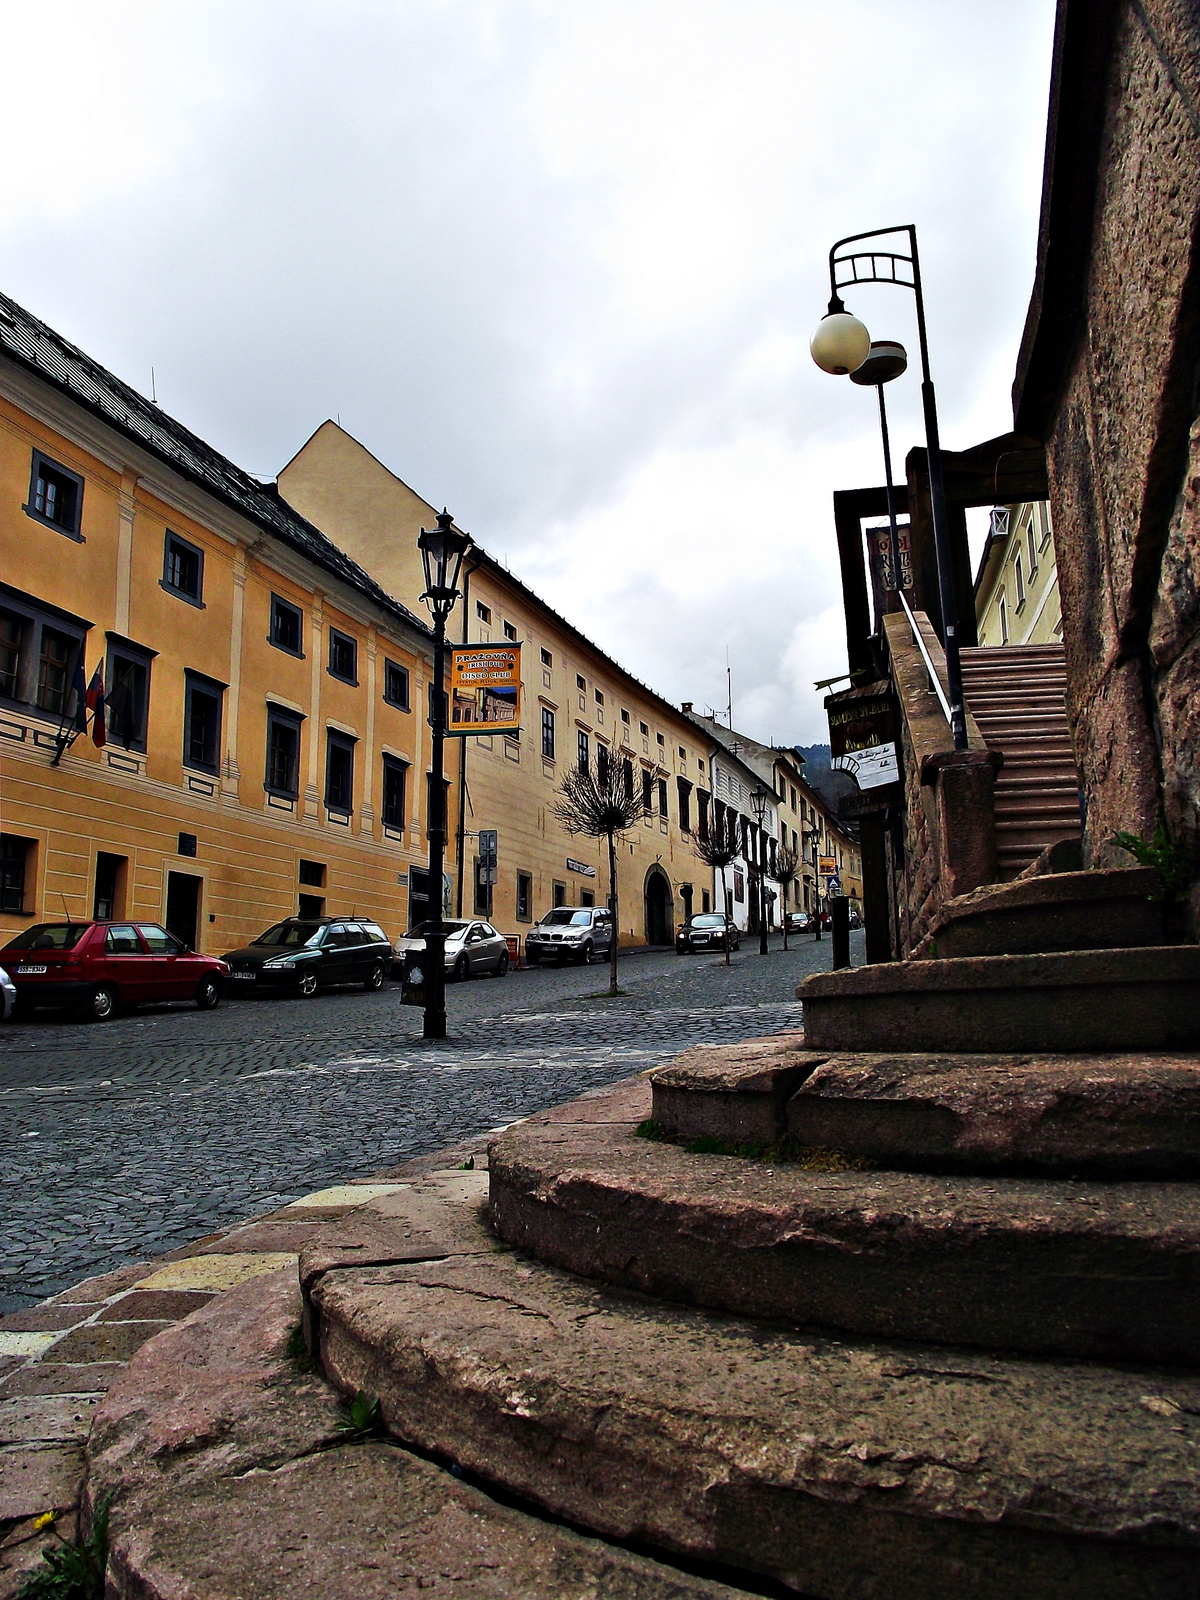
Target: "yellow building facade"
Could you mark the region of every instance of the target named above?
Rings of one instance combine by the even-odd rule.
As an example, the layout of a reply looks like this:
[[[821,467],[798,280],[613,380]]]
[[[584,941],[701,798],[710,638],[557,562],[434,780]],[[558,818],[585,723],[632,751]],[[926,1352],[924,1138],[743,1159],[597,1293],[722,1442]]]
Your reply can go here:
[[[554,904],[605,904],[609,891],[605,843],[568,835],[550,810],[557,786],[573,763],[609,758],[630,761],[653,810],[620,847],[618,878],[622,943],[666,944],[689,911],[708,908],[712,876],[694,854],[693,842],[712,801],[708,749],[691,719],[631,676],[477,544],[464,560],[465,592],[448,625],[455,642],[518,643],[522,646],[522,731],[518,740],[496,735],[447,741],[446,773],[462,802],[461,873],[453,840],[447,859],[456,866],[455,902],[464,915],[489,915],[499,930],[520,936]],[[285,501],[314,523],[399,601],[415,606],[424,584],[417,539],[422,526],[431,527],[437,511],[336,423],[328,420],[279,474],[278,491]],[[497,834],[495,883],[481,882],[479,833]]]
[[[164,922],[199,949],[216,954],[241,944],[280,917],[297,913],[371,916],[393,937],[408,925],[412,895],[425,893],[428,732],[422,713],[432,661],[429,629],[280,499],[6,298],[0,299],[0,935],[10,937],[34,920],[107,916]],[[73,729],[81,678],[91,684],[98,668],[107,699],[105,744]]]
[[[1062,638],[1062,617],[1049,503],[1040,500],[1000,508],[1000,517],[993,512],[991,528],[981,558],[974,589],[979,645],[994,646],[1058,643]]]

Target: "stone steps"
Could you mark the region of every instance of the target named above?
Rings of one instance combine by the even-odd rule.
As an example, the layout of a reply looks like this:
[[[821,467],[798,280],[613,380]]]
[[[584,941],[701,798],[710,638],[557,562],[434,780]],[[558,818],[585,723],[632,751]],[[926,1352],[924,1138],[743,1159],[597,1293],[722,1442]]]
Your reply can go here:
[[[1115,1182],[876,1170],[844,1170],[849,1163],[818,1160],[816,1168],[688,1150],[636,1136],[633,1121],[563,1124],[532,1118],[493,1141],[489,1154],[491,1219],[498,1237],[524,1254],[579,1275],[681,1304],[861,1335],[1110,1360],[1200,1364],[1200,1184]],[[1189,1084],[1194,1126],[1200,1074],[1192,1070]]]
[[[1071,950],[1161,945],[1165,937],[1161,883],[1154,869],[1133,867],[1101,870],[1051,873],[998,885],[993,883],[944,903],[916,957],[945,959],[974,956],[1049,953]]]
[[[597,1536],[740,1570],[825,1600],[975,1600],[1126,1600],[1193,1596],[1200,1569],[1193,1438],[1200,1440],[1200,1378],[824,1335],[647,1298],[497,1248],[479,1220],[483,1250],[426,1262],[326,1267],[308,1286],[322,1365],[340,1389],[378,1395],[388,1428],[398,1439]],[[547,1212],[561,1212],[577,1153],[572,1141],[616,1136],[593,1102],[591,1122],[541,1119],[535,1126],[568,1142],[540,1179]],[[642,1142],[644,1150],[700,1171],[713,1160]],[[657,1233],[664,1255],[687,1244],[687,1230]],[[506,1162],[517,1128],[492,1143],[492,1153]]]
[[[809,976],[795,991],[804,1005],[805,1038],[809,1048],[826,1051],[889,1051],[901,1040],[909,1051],[1021,1052],[1034,1051],[1170,1051],[1200,1046],[1200,946],[1161,945],[1036,954],[972,956],[933,961],[914,960]]]

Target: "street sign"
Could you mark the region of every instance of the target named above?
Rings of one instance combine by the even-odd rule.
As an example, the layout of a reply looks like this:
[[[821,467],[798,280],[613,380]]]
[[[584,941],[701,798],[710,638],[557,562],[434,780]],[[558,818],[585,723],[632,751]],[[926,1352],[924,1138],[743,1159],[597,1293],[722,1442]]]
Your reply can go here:
[[[479,880],[481,884],[494,885],[497,881],[498,835],[496,830],[481,830],[478,835],[479,867]]]
[[[471,736],[517,732],[520,726],[520,645],[510,644],[503,646],[479,645],[453,646],[450,651],[450,716],[447,734],[451,736]]]

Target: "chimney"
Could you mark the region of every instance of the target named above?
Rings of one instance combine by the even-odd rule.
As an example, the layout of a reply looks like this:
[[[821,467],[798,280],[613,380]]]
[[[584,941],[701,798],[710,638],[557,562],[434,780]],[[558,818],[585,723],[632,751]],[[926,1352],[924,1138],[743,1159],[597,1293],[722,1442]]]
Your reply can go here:
[[[683,702],[680,709],[685,713],[692,713],[693,709],[693,702]]]

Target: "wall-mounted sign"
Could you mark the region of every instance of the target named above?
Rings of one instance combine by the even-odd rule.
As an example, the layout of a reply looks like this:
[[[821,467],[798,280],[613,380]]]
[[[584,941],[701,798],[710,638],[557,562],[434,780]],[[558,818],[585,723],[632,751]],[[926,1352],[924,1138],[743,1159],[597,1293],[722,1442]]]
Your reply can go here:
[[[849,772],[863,791],[897,782],[899,778],[894,709],[888,683],[884,681],[828,696],[825,702],[829,725],[833,769]]]
[[[868,529],[866,535],[869,547],[872,573],[887,591],[895,591],[896,587],[894,572],[890,525],[885,527],[875,527]],[[913,584],[913,575],[910,532],[909,524],[902,524],[897,527],[897,541],[903,589],[911,591]]]
[[[566,857],[566,867],[569,872],[591,878],[596,877],[596,868],[588,864]]]
[[[818,860],[818,867],[819,873],[823,876],[832,876],[837,874],[837,862],[835,856],[820,856]]]
[[[450,652],[450,720],[447,732],[452,736],[516,732],[520,726],[520,645],[501,646],[481,645],[452,646]]]

